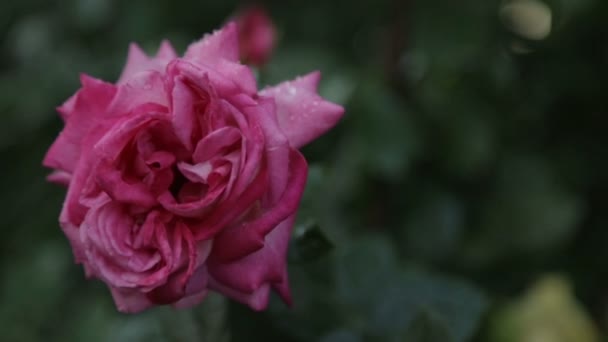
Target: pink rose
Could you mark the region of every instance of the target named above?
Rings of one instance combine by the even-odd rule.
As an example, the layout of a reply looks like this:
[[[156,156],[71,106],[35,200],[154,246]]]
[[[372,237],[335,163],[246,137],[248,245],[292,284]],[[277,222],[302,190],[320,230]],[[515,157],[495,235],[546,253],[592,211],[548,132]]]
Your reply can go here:
[[[307,164],[298,149],[334,126],[343,114],[343,108],[321,98],[315,91],[321,75],[317,72],[259,91],[250,69],[238,62],[238,38],[234,23],[191,45],[180,59],[168,42],[164,41],[155,57],[149,58],[135,44],[131,45],[127,63],[117,83],[113,84],[82,75],[80,89],[58,109],[66,125],[44,158],[44,165],[55,170],[48,179],[69,186],[59,222],[73,248],[76,261],[83,264],[86,274],[107,283],[120,312],[137,312],[158,304],[170,304],[180,307],[198,304],[211,289],[257,309],[265,309],[271,287],[289,304],[290,298],[286,269],[286,251],[295,214],[306,182]]]
[[[247,62],[259,66],[265,64],[268,60],[274,48],[276,37],[276,30],[272,21],[263,7],[257,6],[245,7],[237,16],[236,21],[239,33],[239,46],[242,59]]]

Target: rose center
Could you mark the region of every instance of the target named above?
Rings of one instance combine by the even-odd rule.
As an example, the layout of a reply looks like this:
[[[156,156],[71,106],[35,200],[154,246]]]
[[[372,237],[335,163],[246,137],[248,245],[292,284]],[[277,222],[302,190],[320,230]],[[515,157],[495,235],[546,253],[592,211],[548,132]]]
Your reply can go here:
[[[196,183],[189,181],[177,167],[173,167],[174,179],[169,189],[170,192],[178,203],[185,203],[195,201],[201,198],[207,193],[208,189],[208,185],[201,183]]]

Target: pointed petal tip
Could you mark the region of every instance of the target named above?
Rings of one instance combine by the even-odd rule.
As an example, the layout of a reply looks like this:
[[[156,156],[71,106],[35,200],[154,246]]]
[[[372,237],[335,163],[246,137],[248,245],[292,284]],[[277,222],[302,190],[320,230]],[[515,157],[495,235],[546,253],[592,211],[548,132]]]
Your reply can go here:
[[[321,71],[317,70],[304,75],[300,76],[296,78],[293,82],[294,85],[301,87],[308,90],[312,92],[317,92],[318,88],[321,78]]]
[[[157,58],[168,59],[174,59],[178,57],[176,52],[172,45],[168,39],[163,39],[157,52],[155,57]]]
[[[79,74],[79,78],[81,85],[82,86],[84,87],[94,78],[83,72],[82,72],[80,73]]]
[[[132,55],[139,56],[143,56],[147,57],[146,53],[143,50],[136,42],[130,42],[129,45],[129,52],[128,50],[129,55],[134,54]]]
[[[291,293],[287,279],[285,279],[285,280],[273,286],[283,301],[288,307],[292,308],[293,306],[293,302]]]
[[[255,311],[262,311],[266,309],[269,301],[270,289],[268,285],[266,285],[261,287],[254,292],[249,299],[248,304],[251,309]]]
[[[264,88],[259,95],[275,98],[277,116],[281,128],[294,148],[298,148],[303,146],[315,139],[329,130],[338,122],[345,112],[343,107],[339,105],[326,100],[319,95],[316,89],[320,80],[321,73],[317,71],[297,78],[291,81],[287,81],[271,87]]]
[[[135,64],[143,63],[147,62],[150,58],[138,44],[134,42],[130,42],[129,45],[128,53],[127,57],[126,66],[130,64]]]
[[[237,34],[238,32],[238,27],[237,23],[233,20],[230,20],[220,29],[217,31],[224,31],[224,34]]]

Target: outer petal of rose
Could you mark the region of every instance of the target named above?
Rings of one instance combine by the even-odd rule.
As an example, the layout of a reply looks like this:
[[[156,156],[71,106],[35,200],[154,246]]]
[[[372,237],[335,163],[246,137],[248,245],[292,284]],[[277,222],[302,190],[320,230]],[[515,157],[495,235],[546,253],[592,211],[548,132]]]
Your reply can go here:
[[[136,290],[116,288],[116,287],[109,286],[113,298],[116,306],[119,311],[125,313],[135,313],[140,312],[155,305],[155,304],[146,297],[146,295],[141,292]]]
[[[133,109],[146,103],[157,104],[161,106],[168,107],[168,97],[164,87],[164,82],[163,77],[160,72],[147,70],[137,73],[123,83],[118,85],[116,94],[107,111],[113,115],[127,114]]]
[[[70,115],[74,110],[77,98],[78,92],[77,92],[65,101],[61,106],[57,107],[57,111],[59,112],[61,118],[65,121],[67,121],[67,120]]]
[[[85,249],[80,237],[80,233],[77,225],[74,224],[70,218],[70,212],[68,207],[69,203],[67,199],[64,203],[63,208],[60,214],[59,220],[61,228],[68,239],[70,243],[74,257],[76,263],[83,263],[86,259]]]
[[[152,58],[148,57],[136,43],[131,43],[130,45],[126,64],[117,83],[123,83],[136,74],[140,72],[150,70],[163,71],[169,61],[178,57],[177,56],[173,48],[169,42],[165,40],[161,44],[156,56]]]
[[[197,259],[196,264],[199,265],[186,284],[185,295],[182,299],[172,304],[173,307],[180,308],[188,308],[198,304],[205,298],[208,292],[207,288],[209,279],[207,269],[205,263],[212,247],[212,239],[197,243]]]
[[[178,56],[170,42],[167,40],[163,40],[159,48],[155,57],[156,59],[163,60],[171,60],[177,58]]]
[[[294,79],[296,80],[284,82],[276,86],[264,89],[260,93],[260,95],[274,98],[276,103],[278,120],[281,127],[293,147],[298,148],[310,142],[330,129],[338,122],[344,113],[343,107],[325,100],[318,95],[314,86],[318,83],[320,75],[317,71],[302,77]]]
[[[227,262],[234,261],[258,250],[266,245],[267,235],[272,231],[276,230],[276,226],[280,224],[285,224],[285,220],[294,215],[299,204],[305,186],[307,174],[307,166],[304,158],[297,150],[292,150],[290,158],[290,178],[285,191],[275,205],[259,217],[251,221],[246,221],[236,226],[227,229],[218,234],[214,241],[215,247],[212,252],[210,259],[216,262]]]
[[[247,305],[254,310],[259,311],[264,310],[268,304],[270,289],[269,284],[264,284],[257,289],[251,292],[242,292],[224,285],[220,282],[210,277],[209,282],[209,288],[226,296]]]
[[[66,121],[65,127],[48,151],[43,161],[44,166],[61,170],[73,173],[77,163],[81,155],[83,139],[94,130],[99,122],[105,118],[108,105],[113,98],[116,92],[116,88],[111,84],[93,78],[83,74],[81,77],[82,88],[62,106],[58,108],[63,117]]]
[[[69,173],[64,171],[57,170],[59,171],[54,171],[49,175],[47,176],[47,180],[54,183],[66,186],[68,186],[72,177],[73,176]]]
[[[268,234],[263,248],[241,259],[227,263],[217,262],[213,257],[213,250],[207,265],[210,276],[210,285],[215,285],[216,289],[237,300],[245,302],[257,310],[264,309],[266,302],[260,303],[260,299],[254,300],[250,296],[256,297],[261,289],[269,285],[275,286],[281,296],[289,304],[291,300],[287,285],[286,256],[289,239],[294,220],[294,215],[277,226],[273,231]],[[215,245],[218,249],[220,246]]]
[[[172,304],[173,307],[179,309],[185,309],[193,307],[197,305],[203,301],[206,297],[208,293],[208,289],[203,289],[205,290],[202,290],[198,293],[183,298],[176,302]]]
[[[233,62],[238,62],[239,57],[238,42],[238,35],[236,23],[228,23],[222,28],[210,34],[206,35],[200,40],[190,45],[183,58],[191,60],[194,62],[204,64],[214,64],[220,60],[223,59]]]

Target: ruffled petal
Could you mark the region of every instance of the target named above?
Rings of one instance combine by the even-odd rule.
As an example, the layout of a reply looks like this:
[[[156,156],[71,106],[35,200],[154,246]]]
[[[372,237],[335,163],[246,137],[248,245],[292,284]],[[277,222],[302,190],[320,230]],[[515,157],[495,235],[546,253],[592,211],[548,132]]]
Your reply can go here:
[[[249,67],[222,59],[213,64],[208,64],[196,63],[190,60],[184,59],[177,59],[169,64],[167,72],[169,88],[171,90],[175,77],[182,75],[192,84],[204,90],[210,82],[218,94],[223,97],[227,97],[242,93],[253,95],[257,92],[257,84],[254,75]]]
[[[276,230],[278,225],[283,223],[290,217],[294,215],[300,202],[305,185],[307,176],[307,165],[303,156],[297,150],[292,150],[289,163],[290,175],[288,184],[281,197],[276,204],[258,217],[250,221],[246,221],[222,231],[215,239],[215,247],[212,253],[210,260],[221,263],[236,260],[256,251],[265,246],[266,236],[273,231]]]
[[[95,155],[98,159],[95,172],[97,184],[111,197],[115,200],[123,202],[137,205],[141,207],[151,207],[157,203],[155,196],[145,184],[141,182],[129,182],[123,178],[123,173],[115,165],[121,157],[121,154],[131,140],[132,141],[138,132],[155,122],[165,122],[169,125],[167,114],[160,112],[165,108],[150,104],[146,104],[137,108],[133,116],[123,120],[115,125],[110,132],[103,137],[95,146]]]
[[[265,158],[268,165],[270,185],[263,204],[265,206],[274,206],[282,195],[287,185],[289,176],[290,152],[290,147],[289,142],[279,126],[276,118],[274,102],[270,99],[266,98],[259,98],[257,102],[250,106],[244,106],[243,109],[247,116],[257,119],[264,134],[265,144]]]

